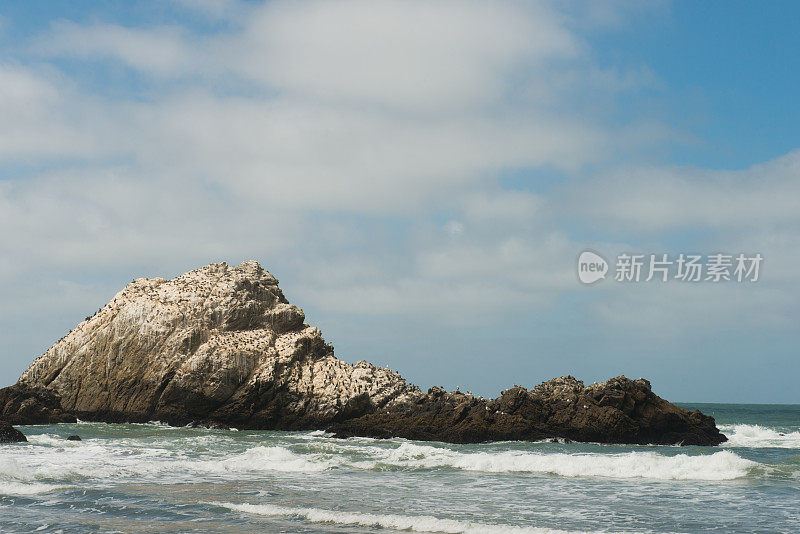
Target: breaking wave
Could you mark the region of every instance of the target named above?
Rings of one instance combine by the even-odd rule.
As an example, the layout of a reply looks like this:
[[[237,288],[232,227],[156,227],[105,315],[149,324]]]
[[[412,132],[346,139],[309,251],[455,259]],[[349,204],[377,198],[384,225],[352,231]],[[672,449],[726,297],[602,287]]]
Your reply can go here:
[[[284,447],[278,446],[267,447],[259,446],[249,449],[241,454],[218,463],[221,470],[235,472],[271,471],[292,472],[319,472],[327,470],[341,464],[336,459],[320,454],[298,454]],[[213,471],[218,471],[216,462],[203,462]]]
[[[3,481],[0,485],[0,495],[20,497],[36,495],[48,493],[66,488],[64,486],[31,482],[17,482]]]
[[[189,457],[184,451],[166,449],[158,447],[129,447],[123,442],[113,446],[108,446],[86,441],[76,444],[48,436],[36,436],[30,442],[49,446],[36,450],[36,455],[20,456],[19,461],[9,458],[0,460],[0,483],[7,481],[16,481],[28,483],[36,481],[65,481],[74,482],[87,479],[111,481],[136,478],[161,479],[166,474],[172,475],[171,480],[191,479],[197,475],[255,474],[267,472],[290,472],[307,473],[324,471],[341,464],[340,460],[330,455],[314,454],[299,454],[280,446],[256,446],[237,454],[218,456]]]
[[[34,495],[51,492],[63,488],[63,485],[48,484],[37,482],[35,474],[15,460],[11,458],[4,458],[0,460],[0,495],[15,496],[25,496]]]
[[[337,511],[312,508],[298,508],[278,506],[266,504],[239,504],[219,502],[207,503],[236,511],[268,516],[292,516],[316,523],[330,523],[340,525],[352,525],[390,529],[402,531],[459,534],[559,534],[567,531],[535,527],[524,527],[508,525],[488,524],[438,518],[426,515],[412,516],[389,514],[375,514]]]
[[[686,454],[664,455],[651,451],[633,452],[617,454],[587,453],[541,453],[517,451],[462,453],[448,449],[403,442],[398,448],[388,451],[379,463],[414,468],[451,467],[464,470],[498,473],[513,472],[546,474],[568,477],[592,476],[623,479],[640,478],[663,480],[730,480],[744,477],[761,466],[756,462],[745,459],[730,451],[719,451],[712,454],[691,456]]]
[[[322,440],[312,445],[256,445],[239,452],[225,451],[222,440],[218,444],[195,441],[200,450],[193,453],[175,444],[170,448],[158,442],[136,447],[122,439],[111,445],[100,441],[68,442],[49,436],[36,436],[31,441],[39,446],[19,457],[19,464],[11,456],[0,462],[0,482],[49,483],[72,483],[89,479],[108,482],[129,479],[168,480],[189,480],[198,475],[221,477],[232,476],[256,476],[271,472],[296,473],[316,473],[338,468],[381,471],[394,469],[411,470],[447,469],[491,473],[525,473],[566,477],[602,477],[615,479],[690,480],[733,480],[763,471],[766,466],[744,458],[729,450],[717,451],[712,454],[664,454],[654,451],[637,451],[622,453],[587,452],[579,453],[510,450],[492,451],[461,451],[446,447],[407,442],[374,444]]]
[[[769,428],[758,425],[740,424],[735,425],[721,425],[720,430],[728,436],[728,441],[722,444],[723,447],[777,448],[781,448],[800,449],[800,430],[791,432],[782,432]]]

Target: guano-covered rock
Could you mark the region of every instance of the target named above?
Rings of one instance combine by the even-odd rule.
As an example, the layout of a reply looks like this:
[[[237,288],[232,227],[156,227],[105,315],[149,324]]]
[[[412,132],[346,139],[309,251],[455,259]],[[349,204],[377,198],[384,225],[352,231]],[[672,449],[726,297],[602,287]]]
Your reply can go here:
[[[457,442],[559,438],[581,441],[715,445],[725,440],[709,416],[681,409],[653,394],[649,382],[621,377],[586,387],[572,376],[551,380],[529,390],[516,386],[491,400],[433,387],[426,394],[394,372],[362,361],[351,365],[335,357],[332,347],[323,340],[320,330],[307,324],[301,309],[289,303],[278,286],[278,281],[255,261],[247,261],[236,267],[217,262],[172,279],[136,279],[31,364],[16,385],[0,390],[0,418],[15,424],[54,423],[76,421],[139,422],[158,420],[172,424],[259,429],[327,429],[340,436],[400,437]]]

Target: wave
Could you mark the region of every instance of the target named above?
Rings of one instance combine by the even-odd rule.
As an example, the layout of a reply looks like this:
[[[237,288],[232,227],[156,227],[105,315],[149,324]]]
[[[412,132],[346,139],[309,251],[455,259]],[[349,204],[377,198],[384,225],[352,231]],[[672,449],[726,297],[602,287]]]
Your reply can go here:
[[[377,444],[321,439],[316,444],[306,440],[302,443],[266,446],[260,445],[237,451],[228,448],[235,444],[228,438],[188,441],[181,439],[165,442],[158,440],[143,443],[128,439],[110,441],[93,439],[82,442],[70,442],[48,435],[31,437],[32,446],[19,453],[16,464],[11,457],[0,463],[0,481],[60,483],[87,480],[122,480],[129,479],[165,480],[192,479],[197,476],[256,476],[271,472],[298,473],[313,473],[342,468],[376,471],[445,469],[494,473],[522,473],[568,477],[602,477],[615,479],[690,480],[732,480],[763,472],[766,466],[741,457],[731,450],[718,450],[712,454],[667,454],[657,451],[636,451],[624,453],[591,452],[577,453],[515,450],[465,450],[408,442],[384,442]]]
[[[15,496],[23,496],[34,495],[51,492],[63,488],[63,485],[48,484],[35,481],[35,477],[31,472],[18,462],[11,458],[0,459],[0,495]]]
[[[3,481],[0,485],[0,495],[19,497],[36,495],[48,493],[66,488],[62,485],[58,485],[39,483],[31,483]]]
[[[720,430],[728,436],[728,441],[722,444],[723,447],[775,448],[783,448],[800,449],[800,431],[788,432],[781,432],[774,429],[758,425],[740,424],[735,425],[720,425]]]
[[[84,442],[70,441],[66,440],[64,437],[45,434],[38,435],[27,436],[28,443],[36,445],[45,445],[57,447],[80,447],[84,445]]]
[[[340,462],[326,455],[316,454],[303,455],[295,453],[284,447],[278,446],[259,446],[247,450],[243,453],[221,462],[205,462],[213,470],[217,470],[217,463],[222,470],[237,472],[269,471],[292,472],[321,472],[337,466]]]
[[[321,472],[342,464],[342,459],[330,454],[299,454],[280,446],[256,446],[241,452],[223,456],[209,451],[214,449],[211,443],[200,443],[200,448],[207,451],[195,457],[181,447],[168,448],[164,446],[137,446],[129,440],[118,440],[111,446],[99,440],[89,440],[81,442],[71,442],[49,435],[31,437],[30,442],[38,447],[28,449],[15,458],[10,457],[0,460],[0,483],[6,481],[24,482],[43,481],[76,482],[82,480],[118,480],[142,478],[153,479],[191,479],[197,475],[210,475],[214,476],[260,474],[267,472],[291,472],[304,473]],[[173,445],[183,444],[183,440],[176,440]]]
[[[568,532],[546,528],[477,523],[450,519],[443,519],[430,516],[410,516],[391,514],[374,514],[354,512],[347,512],[310,508],[287,507],[265,504],[239,504],[219,502],[210,502],[209,504],[226,508],[231,510],[267,516],[293,516],[317,523],[331,523],[341,525],[353,525],[406,531],[453,534],[562,534]]]
[[[319,472],[338,467],[346,467],[368,470],[382,470],[387,468],[416,469],[450,468],[460,470],[493,473],[528,473],[569,477],[600,477],[620,479],[689,480],[731,480],[745,477],[762,468],[761,464],[741,457],[731,451],[717,451],[712,454],[694,455],[681,454],[665,455],[652,451],[638,451],[618,454],[598,453],[552,453],[517,451],[479,452],[462,452],[447,448],[405,442],[394,448],[374,447],[356,447],[357,451],[347,451],[345,447],[334,447],[325,454],[299,454],[283,447],[256,447],[230,459],[206,465],[212,471],[225,471],[242,473],[264,471],[301,472]],[[348,459],[348,452],[356,452],[367,459],[360,460]]]
[[[568,477],[594,476],[620,479],[639,478],[663,480],[730,480],[745,477],[762,465],[743,458],[730,451],[719,451],[712,454],[690,456],[684,453],[669,456],[650,451],[614,454],[592,453],[537,453],[516,451],[463,453],[444,448],[404,443],[398,448],[388,451],[379,463],[412,468],[429,468],[450,467],[464,470],[497,473],[513,472],[547,474]],[[361,462],[361,467],[366,467],[366,462]]]

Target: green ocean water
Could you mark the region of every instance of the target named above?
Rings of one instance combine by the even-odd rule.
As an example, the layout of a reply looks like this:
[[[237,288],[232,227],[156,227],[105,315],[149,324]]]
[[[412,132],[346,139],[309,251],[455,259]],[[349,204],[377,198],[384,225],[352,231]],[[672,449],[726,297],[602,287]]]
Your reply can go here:
[[[718,448],[510,442],[475,445],[458,445],[400,440],[334,439],[321,432],[290,433],[174,428],[159,424],[133,425],[79,424],[20,427],[31,442],[0,446],[0,532],[305,532],[368,533],[404,531],[462,533],[591,532],[800,532],[800,406],[707,404],[689,404],[713,416],[731,441]],[[80,434],[82,442],[65,441],[69,434]]]

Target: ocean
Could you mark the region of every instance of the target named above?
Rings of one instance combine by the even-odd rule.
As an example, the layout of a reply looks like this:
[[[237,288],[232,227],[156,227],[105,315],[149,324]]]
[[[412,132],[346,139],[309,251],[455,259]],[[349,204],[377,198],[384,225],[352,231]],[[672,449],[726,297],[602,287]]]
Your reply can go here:
[[[169,427],[158,423],[117,425],[89,423],[20,427],[30,443],[0,445],[0,532],[227,532],[374,533],[396,531],[458,533],[650,532],[800,533],[800,405],[686,404],[713,416],[730,441],[719,447],[629,446],[548,442],[459,445],[401,440],[335,439],[322,432],[227,431]],[[83,442],[65,441],[69,434],[81,435]]]

